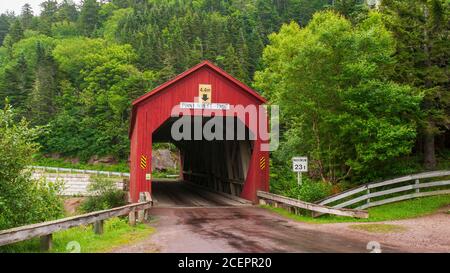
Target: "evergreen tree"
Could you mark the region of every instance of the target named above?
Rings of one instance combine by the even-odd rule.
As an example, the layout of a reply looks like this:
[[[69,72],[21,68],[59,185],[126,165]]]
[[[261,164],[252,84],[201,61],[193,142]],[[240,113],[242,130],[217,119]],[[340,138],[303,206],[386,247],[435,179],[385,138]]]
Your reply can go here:
[[[51,27],[53,23],[57,21],[57,17],[56,16],[58,9],[58,4],[56,0],[48,0],[46,1],[41,3],[40,5],[42,9],[40,16],[39,25],[39,31],[45,34],[46,34],[50,35],[51,31]]]
[[[248,80],[247,76],[243,68],[242,59],[240,59],[232,45],[229,45],[226,50],[223,60],[223,66],[224,70],[231,74],[231,75],[244,82]]]
[[[86,36],[91,37],[96,29],[99,28],[99,12],[100,8],[99,3],[95,0],[84,0],[82,4],[79,19],[79,23],[82,33]]]
[[[381,10],[385,15],[387,25],[394,34],[397,40],[397,47],[395,57],[397,61],[394,77],[399,81],[412,85],[425,94],[424,102],[422,103],[423,121],[421,128],[421,135],[425,167],[431,169],[436,168],[435,137],[450,129],[450,98],[448,68],[450,45],[448,41],[449,33],[449,22],[450,2],[443,0],[420,0],[416,1],[400,0],[383,0],[381,4]]]
[[[63,21],[76,22],[78,18],[78,12],[77,8],[75,4],[72,0],[64,0],[59,6],[57,13],[58,22],[59,21]]]
[[[2,103],[8,98],[10,102],[20,113],[24,112],[25,103],[29,93],[32,87],[32,77],[27,63],[23,54],[20,54],[16,62],[14,62],[5,66],[4,70],[0,77],[0,99]]]
[[[33,11],[31,5],[27,3],[28,4],[23,5],[20,17],[21,22],[24,30],[32,28],[33,22],[33,16],[34,18]]]
[[[5,38],[8,32],[10,25],[10,21],[8,17],[4,14],[1,14],[0,17],[0,46],[2,45]]]
[[[11,26],[10,31],[9,29],[9,34],[11,37],[11,42],[14,43],[15,43],[21,40],[24,36],[24,31],[21,23],[19,20],[15,20]]]
[[[28,119],[35,125],[44,125],[48,123],[54,114],[55,110],[54,106],[57,88],[56,75],[56,67],[52,57],[38,41],[36,46],[37,66],[35,73],[35,80],[33,88],[29,98],[29,104],[28,102],[29,112],[28,110],[29,115]]]

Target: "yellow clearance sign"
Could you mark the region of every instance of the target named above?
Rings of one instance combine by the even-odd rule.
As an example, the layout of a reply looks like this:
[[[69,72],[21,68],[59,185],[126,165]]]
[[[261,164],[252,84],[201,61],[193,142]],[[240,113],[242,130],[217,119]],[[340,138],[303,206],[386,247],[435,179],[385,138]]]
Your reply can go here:
[[[211,103],[212,88],[210,84],[200,84],[199,87],[199,93],[198,97],[199,99],[199,103]]]
[[[141,169],[145,170],[147,166],[147,157],[144,155],[142,155],[140,159],[140,165]]]

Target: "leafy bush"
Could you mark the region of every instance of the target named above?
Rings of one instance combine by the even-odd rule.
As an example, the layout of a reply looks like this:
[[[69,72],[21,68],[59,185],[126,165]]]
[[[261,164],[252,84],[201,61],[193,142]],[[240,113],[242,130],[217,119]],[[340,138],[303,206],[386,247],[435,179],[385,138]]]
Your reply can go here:
[[[81,204],[80,209],[85,212],[90,212],[108,209],[125,205],[125,192],[116,188],[116,181],[101,177],[95,177],[93,182],[89,185],[88,190],[90,196]]]
[[[63,204],[58,194],[61,189],[61,185],[57,183],[47,183],[43,180],[37,181],[31,179],[31,173],[25,170],[26,166],[29,165],[32,159],[32,154],[36,152],[38,148],[37,144],[33,142],[40,130],[34,128],[28,128],[28,123],[24,120],[17,122],[14,120],[15,114],[7,102],[5,107],[0,113],[0,229],[5,229],[28,224],[41,222],[58,218],[64,216]]]
[[[332,185],[328,183],[320,181],[314,181],[304,175],[302,179],[302,184],[300,187],[297,183],[297,180],[294,173],[287,169],[286,167],[284,171],[281,171],[279,167],[271,167],[271,191],[274,193],[308,202],[313,202],[324,198],[328,196],[332,193]],[[286,174],[282,175],[279,174]]]

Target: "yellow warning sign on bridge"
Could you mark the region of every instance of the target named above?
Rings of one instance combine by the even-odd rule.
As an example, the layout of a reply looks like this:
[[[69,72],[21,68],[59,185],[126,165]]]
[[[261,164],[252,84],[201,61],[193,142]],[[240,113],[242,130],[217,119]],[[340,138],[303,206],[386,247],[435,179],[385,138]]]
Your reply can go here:
[[[265,157],[261,157],[260,160],[260,169],[263,170],[266,168],[266,159]]]
[[[199,99],[199,103],[211,103],[212,87],[210,84],[199,84],[199,93],[198,97]]]
[[[147,157],[144,155],[142,155],[140,159],[140,165],[141,169],[145,170],[147,166]]]

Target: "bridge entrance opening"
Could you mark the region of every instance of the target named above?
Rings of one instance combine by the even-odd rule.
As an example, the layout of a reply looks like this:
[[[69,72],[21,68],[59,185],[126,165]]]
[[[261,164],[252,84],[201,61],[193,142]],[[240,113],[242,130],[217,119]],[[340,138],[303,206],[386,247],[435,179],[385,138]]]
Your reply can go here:
[[[181,122],[180,117],[172,117],[167,120],[157,129],[152,134],[152,145],[159,143],[172,143],[179,151],[180,163],[179,176],[174,179],[157,179],[153,173],[152,191],[156,206],[229,206],[240,205],[247,202],[240,198],[247,176],[254,143],[254,134],[236,117],[225,117],[220,119],[220,125],[213,126],[212,130],[217,139],[205,139],[205,135],[200,139],[196,139],[195,130],[199,129],[204,130],[212,121],[212,117],[191,117],[187,128],[182,128],[181,132],[190,131],[184,135],[186,139],[174,139],[173,131],[180,132],[175,126],[177,122]],[[238,132],[242,133],[239,138]]]

